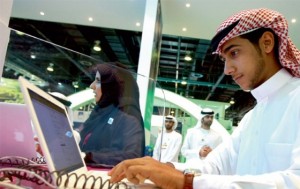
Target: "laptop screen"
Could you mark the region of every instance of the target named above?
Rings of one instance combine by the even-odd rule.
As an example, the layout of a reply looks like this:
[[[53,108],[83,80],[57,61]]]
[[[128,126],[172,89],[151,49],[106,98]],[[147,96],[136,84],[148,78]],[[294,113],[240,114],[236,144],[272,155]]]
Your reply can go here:
[[[33,129],[31,123],[31,119],[27,108],[24,104],[8,103],[0,102],[0,123],[1,127],[0,136],[0,157],[9,156],[18,156],[23,157],[29,159],[36,158],[37,156],[34,140],[34,134]]]
[[[84,166],[78,147],[74,138],[67,115],[65,110],[58,106],[52,103],[48,100],[29,89],[28,90],[29,94],[42,132],[48,147],[52,161],[54,165],[55,171],[59,171],[70,172],[75,170]]]

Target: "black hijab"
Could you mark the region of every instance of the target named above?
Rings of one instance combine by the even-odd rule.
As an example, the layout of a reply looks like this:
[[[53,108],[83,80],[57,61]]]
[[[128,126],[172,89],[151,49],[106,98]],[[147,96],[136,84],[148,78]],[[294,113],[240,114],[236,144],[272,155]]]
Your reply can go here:
[[[100,73],[101,77],[101,83],[102,95],[100,99],[97,103],[97,105],[101,108],[103,108],[113,104],[116,106],[120,105],[119,104],[119,97],[122,96],[122,91],[123,91],[121,83],[118,82],[116,69],[114,66],[107,64],[97,64],[90,68],[90,72],[92,73],[93,78],[95,78],[97,71]]]

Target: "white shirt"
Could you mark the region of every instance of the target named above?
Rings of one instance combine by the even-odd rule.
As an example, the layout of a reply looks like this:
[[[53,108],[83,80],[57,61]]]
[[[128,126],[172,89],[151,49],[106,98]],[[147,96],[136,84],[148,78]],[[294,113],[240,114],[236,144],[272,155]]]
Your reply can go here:
[[[187,162],[188,161],[192,159],[200,159],[199,154],[200,150],[204,145],[208,145],[209,146],[213,149],[217,146],[222,142],[222,135],[212,129],[208,130],[201,128],[199,124],[193,128],[188,129],[182,146],[181,151],[182,155],[185,156]]]
[[[269,189],[282,188],[291,189],[300,188],[300,79],[292,77],[284,68],[270,79],[251,92],[257,100],[257,105],[248,113],[244,117],[237,128],[233,133],[230,141],[222,144],[210,153],[205,160],[207,162],[202,170],[202,176],[195,177],[193,185],[195,189],[206,188],[243,188],[241,189],[256,188]],[[219,175],[210,175],[212,174],[221,174]]]
[[[160,161],[165,163],[166,162],[178,162],[178,157],[180,150],[180,149],[182,142],[182,135],[175,131],[171,131],[173,132],[163,132],[163,136],[162,145],[161,144],[161,132],[158,136],[153,152],[153,158],[157,160],[159,160],[160,154],[160,149],[161,151],[161,159]]]
[[[176,169],[183,172],[187,169],[196,169],[201,170],[202,165],[203,166],[205,159],[206,158],[202,159],[198,158],[194,158],[194,159],[189,160],[183,163],[179,162],[171,162]]]

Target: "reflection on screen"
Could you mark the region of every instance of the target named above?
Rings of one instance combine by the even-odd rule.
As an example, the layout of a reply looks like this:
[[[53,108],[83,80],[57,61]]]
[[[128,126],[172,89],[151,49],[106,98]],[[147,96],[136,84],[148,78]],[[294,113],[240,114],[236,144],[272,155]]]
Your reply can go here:
[[[69,172],[79,168],[83,166],[82,159],[78,150],[77,145],[72,132],[65,110],[52,103],[48,100],[42,97],[29,89],[29,94],[32,100],[36,115],[46,142],[56,171],[65,171]]]

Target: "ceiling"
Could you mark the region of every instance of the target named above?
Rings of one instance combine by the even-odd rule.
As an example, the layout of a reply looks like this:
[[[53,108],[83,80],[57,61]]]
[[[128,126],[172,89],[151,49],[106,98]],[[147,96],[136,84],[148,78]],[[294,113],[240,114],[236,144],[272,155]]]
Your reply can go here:
[[[19,62],[15,65],[45,80],[53,82],[62,82],[70,87],[62,92],[67,95],[75,91],[72,84],[80,78],[82,89],[88,86],[89,82],[84,70],[89,66],[97,62],[105,62],[118,61],[126,65],[133,72],[137,72],[146,0],[141,0],[36,0],[14,0],[12,16],[8,27],[19,30],[36,37],[70,49],[82,54],[79,57],[52,46],[42,44],[31,38],[12,34],[8,50],[7,62]],[[161,0],[163,25],[163,32],[157,80],[161,87],[190,98],[223,102],[229,102],[232,97],[237,102],[226,110],[226,118],[238,121],[256,103],[250,93],[242,92],[229,76],[224,76],[222,63],[216,57],[211,55],[210,48],[210,41],[218,25],[226,18],[239,10],[262,7],[272,8],[284,14],[289,21],[293,18],[300,19],[300,14],[297,9],[300,5],[300,0],[259,0],[255,1],[225,0],[212,0],[208,1],[196,0]],[[300,28],[297,24],[290,24],[290,34],[297,47],[300,48],[300,40],[299,36]],[[93,52],[92,47],[96,40],[100,41],[102,52]],[[3,77],[16,78],[15,70],[3,71]],[[45,72],[50,60],[57,69],[54,73]],[[28,52],[39,52],[39,56],[34,61],[28,58]],[[184,57],[187,53],[191,53],[193,60],[189,62],[185,61]],[[187,85],[177,83],[186,79]],[[188,8],[184,6],[188,1],[192,5]],[[93,17],[93,22],[87,21],[88,17]],[[40,11],[46,12],[44,16],[39,15]],[[136,22],[140,22],[142,26],[136,27]],[[181,31],[184,26],[187,31]],[[85,58],[86,54],[91,58]]]

